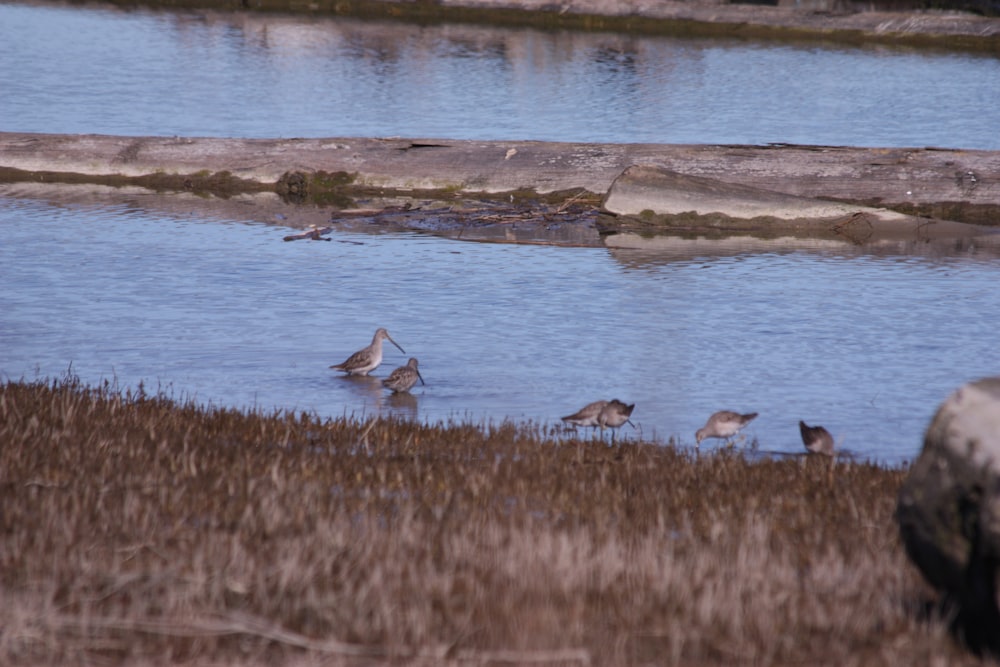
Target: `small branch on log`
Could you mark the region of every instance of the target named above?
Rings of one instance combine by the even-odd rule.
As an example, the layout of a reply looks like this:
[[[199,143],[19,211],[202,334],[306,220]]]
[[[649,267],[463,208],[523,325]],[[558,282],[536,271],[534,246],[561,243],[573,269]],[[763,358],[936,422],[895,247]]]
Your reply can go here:
[[[328,226],[320,228],[312,225],[310,229],[302,233],[285,236],[283,240],[287,242],[302,239],[330,241],[331,239],[323,237],[331,232],[333,228]]]

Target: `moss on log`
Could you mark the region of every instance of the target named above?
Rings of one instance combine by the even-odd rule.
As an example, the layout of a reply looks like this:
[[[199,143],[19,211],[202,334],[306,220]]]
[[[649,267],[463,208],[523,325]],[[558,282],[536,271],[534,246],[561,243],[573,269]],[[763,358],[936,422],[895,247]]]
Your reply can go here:
[[[551,142],[346,138],[300,139],[237,139],[0,133],[0,183],[89,183],[118,186],[138,186],[160,191],[196,192],[225,197],[244,192],[276,192],[289,202],[328,205],[374,194],[457,198],[545,198],[567,192],[584,192],[603,197],[626,168],[639,165],[790,195],[889,209],[908,214],[977,224],[1000,225],[1000,152],[926,148],[864,148],[785,145],[753,146],[640,144],[578,144]]]

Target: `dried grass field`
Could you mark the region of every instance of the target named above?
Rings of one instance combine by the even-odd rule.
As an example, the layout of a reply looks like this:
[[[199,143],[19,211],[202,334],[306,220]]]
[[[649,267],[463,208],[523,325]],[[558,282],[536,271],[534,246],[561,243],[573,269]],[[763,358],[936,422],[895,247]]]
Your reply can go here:
[[[438,665],[945,665],[980,664],[953,641],[928,589],[904,555],[892,514],[905,471],[864,464],[802,459],[749,461],[738,452],[704,454],[632,441],[611,448],[583,433],[571,440],[531,425],[421,424],[389,419],[326,419],[307,414],[247,412],[188,404],[143,392],[84,386],[71,377],[56,381],[11,381],[0,386],[0,664],[21,664]]]

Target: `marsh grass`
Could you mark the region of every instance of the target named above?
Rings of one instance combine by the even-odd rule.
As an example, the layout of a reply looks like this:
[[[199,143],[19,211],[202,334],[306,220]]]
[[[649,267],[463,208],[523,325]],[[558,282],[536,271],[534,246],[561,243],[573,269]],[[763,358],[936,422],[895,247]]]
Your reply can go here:
[[[391,661],[412,664],[793,665],[898,665],[975,663],[948,636],[945,620],[922,612],[932,597],[903,553],[891,514],[905,470],[803,459],[748,461],[735,452],[699,456],[670,446],[628,443],[612,448],[591,439],[554,438],[538,426],[446,424],[434,426],[393,419],[321,419],[315,415],[206,408],[159,395],[86,387],[71,377],[55,382],[9,382],[0,386],[0,663],[378,664]]]

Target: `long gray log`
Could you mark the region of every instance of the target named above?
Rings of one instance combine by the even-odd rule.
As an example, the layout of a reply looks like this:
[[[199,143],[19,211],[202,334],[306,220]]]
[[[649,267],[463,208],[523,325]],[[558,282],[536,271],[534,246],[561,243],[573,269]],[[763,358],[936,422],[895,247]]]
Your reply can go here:
[[[580,188],[603,196],[618,176],[630,165],[644,165],[789,194],[883,207],[945,219],[994,224],[1000,219],[1000,151],[900,148],[891,149],[805,146],[734,146],[642,144],[577,144],[518,141],[478,141],[356,138],[299,139],[244,139],[0,133],[0,180],[32,182],[106,182],[109,177],[133,178],[158,174],[191,175],[224,172],[257,184],[273,185],[288,174],[343,174],[346,185],[398,189],[442,189],[450,192],[493,193],[516,191],[547,193]]]
[[[658,229],[697,230],[813,232],[828,231],[830,236],[842,236],[865,242],[904,238],[968,238],[994,233],[992,228],[947,221],[933,221],[903,214],[887,209],[793,195],[711,178],[692,176],[656,167],[636,165],[628,168],[613,183],[603,202],[604,209],[617,215],[630,216],[655,225]]]

